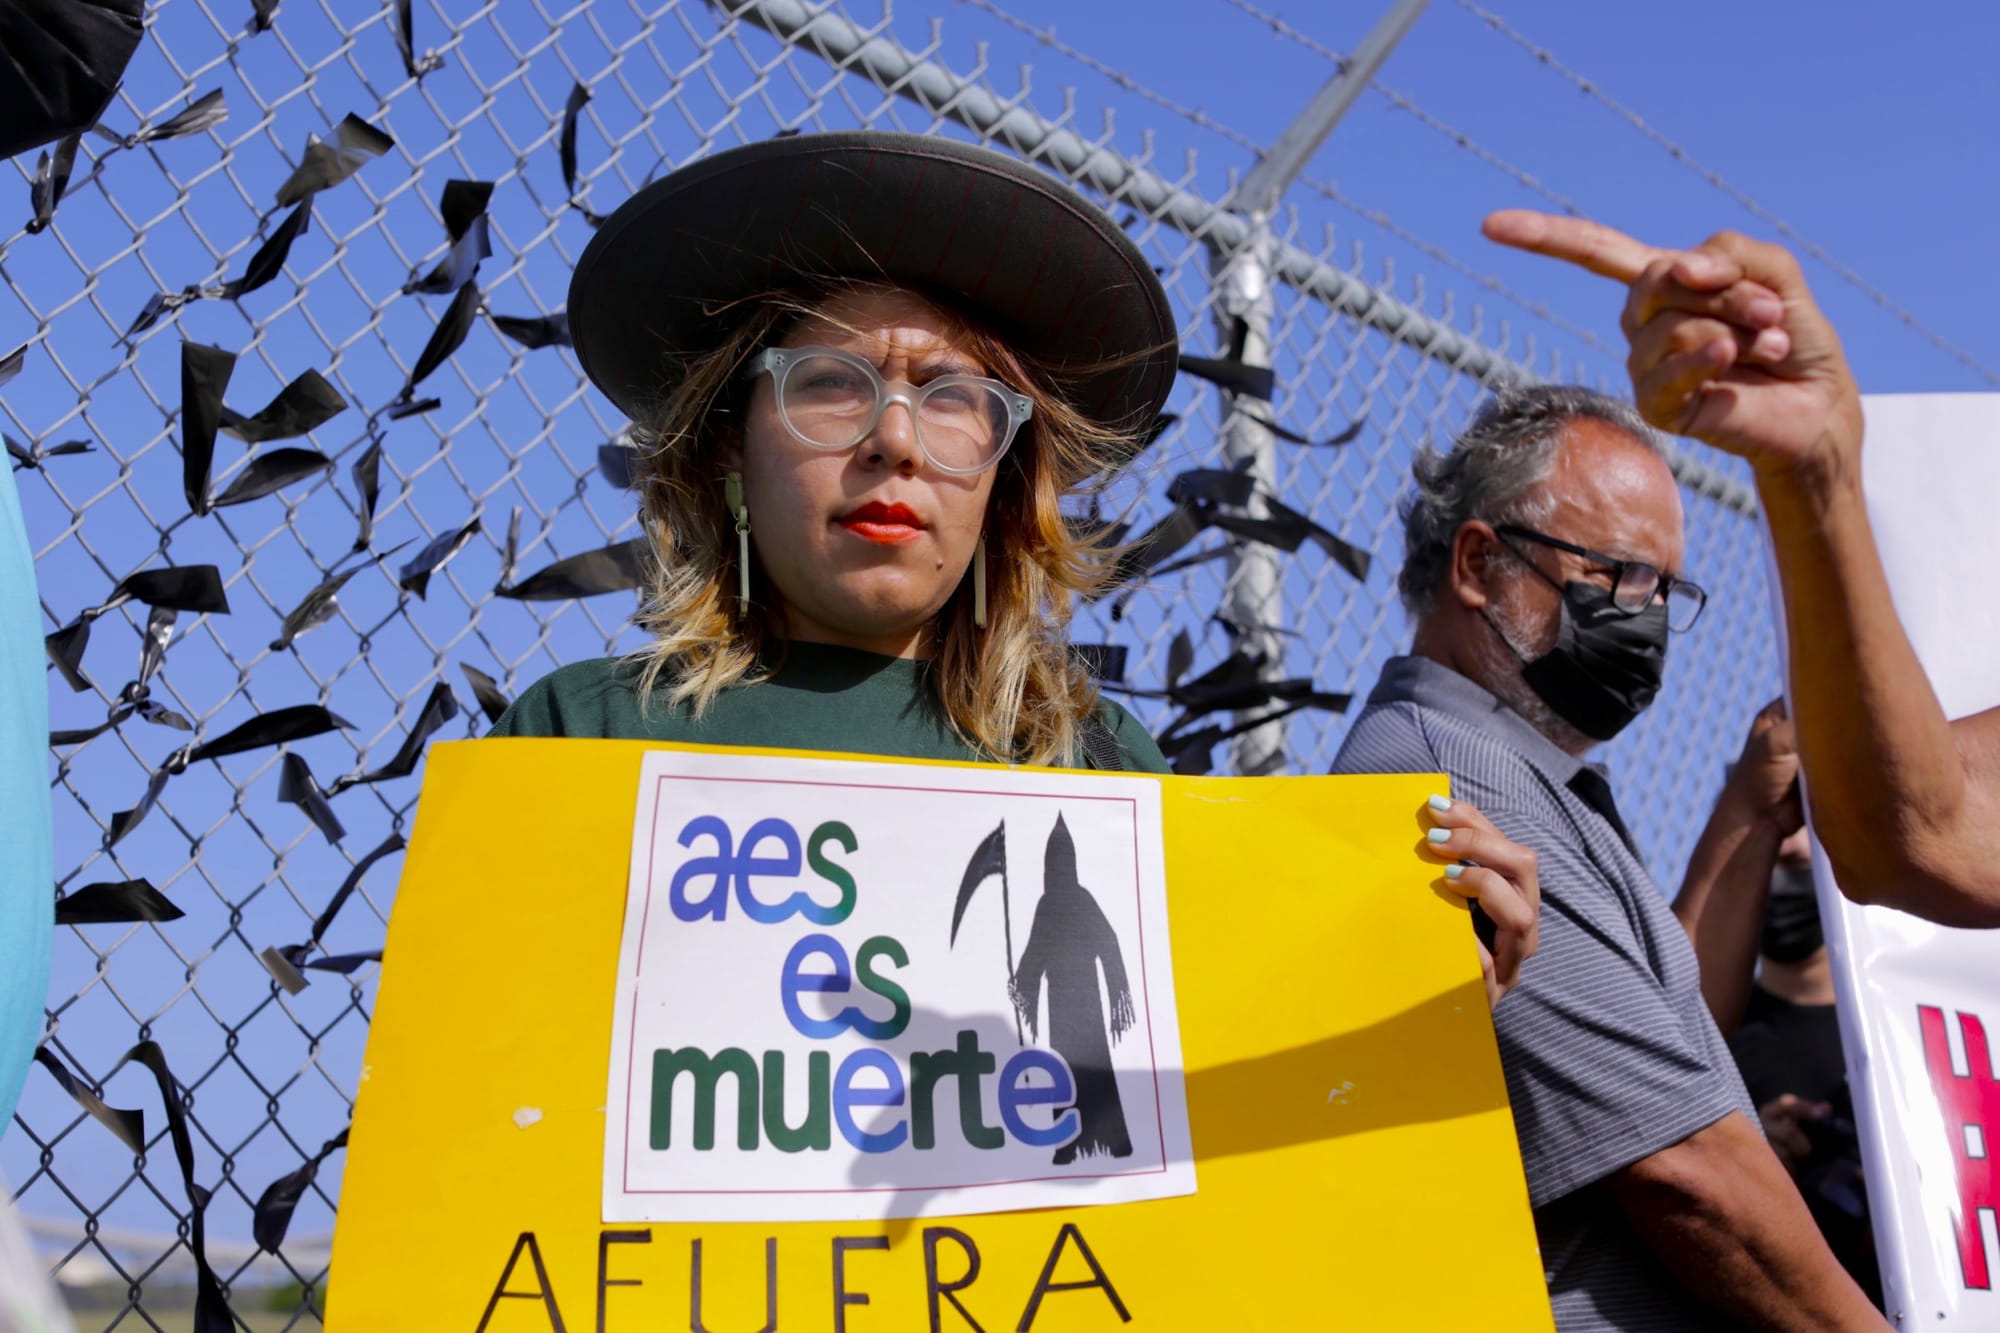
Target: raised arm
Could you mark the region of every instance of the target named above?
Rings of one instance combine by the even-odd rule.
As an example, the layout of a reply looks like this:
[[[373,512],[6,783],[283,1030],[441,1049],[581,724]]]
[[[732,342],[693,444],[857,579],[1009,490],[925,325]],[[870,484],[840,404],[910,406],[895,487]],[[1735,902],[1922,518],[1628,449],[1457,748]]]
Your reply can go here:
[[[1723,1036],[1732,1036],[1748,1004],[1767,905],[1770,882],[1784,840],[1799,829],[1804,816],[1798,801],[1798,759],[1792,729],[1778,700],[1756,715],[1740,756],[1693,852],[1672,909],[1689,935],[1699,961],[1702,997]]]
[[[1787,613],[1792,707],[1814,827],[1848,898],[1889,905],[1952,926],[2000,926],[2000,710],[1948,722],[1895,612],[1868,519],[1861,486],[1862,419],[1858,391],[1836,335],[1812,298],[1795,259],[1781,248],[1725,232],[1687,251],[1662,250],[1585,220],[1509,211],[1489,216],[1485,233],[1494,240],[1579,265],[1629,287],[1623,319],[1636,404],[1653,425],[1711,443],[1750,460],[1770,526]]]

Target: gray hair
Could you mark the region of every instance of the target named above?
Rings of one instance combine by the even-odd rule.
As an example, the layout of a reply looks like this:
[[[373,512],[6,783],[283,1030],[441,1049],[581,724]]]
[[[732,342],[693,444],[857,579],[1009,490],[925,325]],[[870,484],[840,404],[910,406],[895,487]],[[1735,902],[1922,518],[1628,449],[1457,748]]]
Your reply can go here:
[[[1580,386],[1548,384],[1504,389],[1484,404],[1447,454],[1425,445],[1412,464],[1414,491],[1399,508],[1405,527],[1405,559],[1398,580],[1399,593],[1408,612],[1416,618],[1431,609],[1449,568],[1457,532],[1470,519],[1535,527],[1547,521],[1555,504],[1540,485],[1550,476],[1563,428],[1574,420],[1591,419],[1616,427],[1665,458],[1665,445],[1630,404]]]

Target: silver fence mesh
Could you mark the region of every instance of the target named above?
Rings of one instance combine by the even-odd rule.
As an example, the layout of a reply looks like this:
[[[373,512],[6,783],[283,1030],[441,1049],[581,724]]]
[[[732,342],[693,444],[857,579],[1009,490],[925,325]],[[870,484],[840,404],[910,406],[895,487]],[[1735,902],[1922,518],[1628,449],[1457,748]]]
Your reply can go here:
[[[114,1105],[148,1107],[144,1153],[134,1155],[40,1073],[29,1081],[0,1164],[85,1327],[177,1323],[191,1302],[192,1209],[149,1078],[117,1058],[138,1040],[158,1041],[177,1079],[206,1206],[207,1248],[245,1328],[317,1323],[343,1157],[328,1154],[279,1243],[253,1238],[255,1202],[344,1128],[355,1093],[377,969],[310,970],[311,986],[288,994],[258,955],[302,940],[363,856],[410,825],[418,776],[360,784],[330,801],[345,834],[335,843],[280,791],[292,755],[326,784],[388,763],[442,682],[463,706],[436,735],[476,736],[485,724],[462,667],[485,673],[508,697],[559,663],[632,648],[632,593],[534,603],[495,595],[529,571],[637,534],[634,505],[598,468],[624,424],[559,346],[527,347],[508,321],[557,312],[591,222],[648,179],[701,154],[789,130],[888,127],[984,140],[1071,180],[1116,216],[1159,266],[1190,353],[1224,357],[1239,313],[1275,371],[1268,408],[1186,374],[1170,408],[1179,418],[1101,500],[1141,528],[1165,514],[1174,476],[1247,459],[1262,488],[1242,514],[1270,518],[1266,495],[1375,557],[1361,578],[1310,539],[1293,552],[1212,529],[1180,554],[1215,553],[1083,611],[1075,638],[1126,648],[1122,698],[1156,729],[1178,712],[1160,693],[1184,660],[1199,674],[1245,642],[1271,649],[1266,674],[1362,695],[1409,634],[1394,592],[1401,497],[1414,449],[1447,440],[1494,383],[1536,375],[1584,379],[1462,298],[1429,265],[1397,284],[1332,229],[1333,196],[1301,189],[1264,234],[1219,206],[1248,156],[1174,122],[1118,133],[1111,86],[1103,106],[991,64],[973,40],[1002,33],[989,3],[928,25],[854,3],[811,9],[795,0],[462,0],[416,5],[406,57],[393,0],[284,0],[260,32],[251,0],[180,0],[151,9],[148,36],[46,229],[0,238],[0,340],[27,345],[23,371],[0,396],[0,427],[33,464],[18,471],[49,631],[69,626],[134,571],[209,563],[221,573],[229,611],[153,618],[157,668],[141,682],[148,607],[127,601],[94,622],[80,692],[50,674],[57,731],[118,726],[53,746],[58,892],[144,877],[184,913],[176,920],[60,929],[48,1006],[48,1049]],[[1710,454],[1684,459],[1691,569],[1712,593],[1707,617],[1675,650],[1663,701],[1611,750],[1624,808],[1664,884],[1677,876],[1751,714],[1777,687],[1756,520],[1739,470]],[[182,343],[237,353],[226,404],[249,417],[305,371],[319,371],[348,406],[303,438],[251,446],[220,437],[212,487],[223,492],[250,459],[311,447],[331,462],[269,495],[195,517],[183,492]],[[204,295],[129,333],[151,298],[238,278],[291,211],[274,202],[313,138],[330,139],[350,113],[393,136],[393,147],[313,197],[309,222],[272,281],[236,299]],[[454,296],[404,291],[446,257],[448,180],[490,182],[489,243],[465,340],[415,391],[440,403],[411,416],[388,414]],[[182,748],[278,710],[316,703],[347,724],[319,735],[191,763],[167,778],[154,808],[114,845],[111,825]],[[1214,749],[1215,771],[1325,772],[1347,725],[1341,713],[1309,709]],[[365,872],[311,957],[379,949],[399,865],[393,855]],[[118,145],[217,89],[228,118],[191,135]],[[284,622],[317,586],[349,570],[330,617],[285,641]],[[427,543],[468,534],[418,597],[399,573]],[[354,465],[379,459],[370,542],[354,550],[368,500]],[[1238,278],[1253,260],[1269,269],[1268,296],[1245,307]],[[565,119],[576,89],[574,193],[563,178]],[[5,190],[27,210],[33,163]],[[1316,444],[1269,439],[1265,418]]]

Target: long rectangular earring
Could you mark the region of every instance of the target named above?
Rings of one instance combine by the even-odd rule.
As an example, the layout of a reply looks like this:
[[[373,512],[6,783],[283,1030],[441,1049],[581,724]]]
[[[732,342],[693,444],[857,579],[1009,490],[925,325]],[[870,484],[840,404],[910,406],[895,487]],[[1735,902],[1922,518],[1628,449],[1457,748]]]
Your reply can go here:
[[[974,618],[976,628],[984,629],[987,624],[986,548],[983,533],[976,543],[973,568]]]
[[[738,538],[739,608],[747,609],[750,603],[750,519],[744,495],[740,473],[732,471],[725,475],[725,497],[726,505],[735,522],[735,528]]]

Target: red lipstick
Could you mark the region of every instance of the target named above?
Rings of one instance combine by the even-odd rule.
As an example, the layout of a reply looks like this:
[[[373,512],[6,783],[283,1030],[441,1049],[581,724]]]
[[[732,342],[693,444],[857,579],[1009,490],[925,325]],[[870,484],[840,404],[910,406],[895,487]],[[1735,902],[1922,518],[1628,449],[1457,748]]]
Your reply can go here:
[[[924,524],[912,510],[899,503],[893,504],[871,501],[857,507],[835,520],[838,524],[858,537],[877,544],[894,545],[915,539],[924,529]]]

